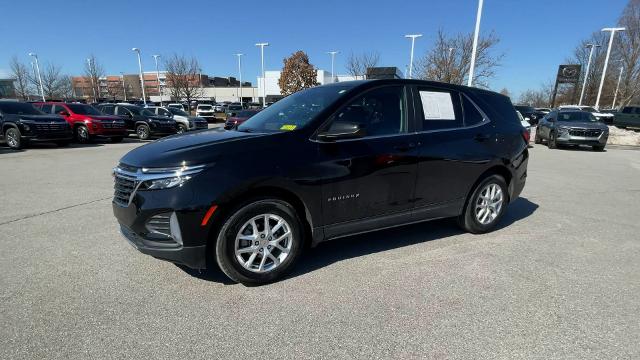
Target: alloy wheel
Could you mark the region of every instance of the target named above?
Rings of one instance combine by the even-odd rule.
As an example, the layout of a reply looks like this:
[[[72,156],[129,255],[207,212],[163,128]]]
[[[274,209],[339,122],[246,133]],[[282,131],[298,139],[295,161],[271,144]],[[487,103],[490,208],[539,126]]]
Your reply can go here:
[[[260,214],[245,222],[240,228],[236,236],[234,249],[236,259],[241,266],[250,271],[258,273],[264,273],[272,271],[282,264],[289,255],[292,247],[293,242],[292,229],[288,222],[278,215],[272,214]]]
[[[18,137],[19,136],[15,130],[13,129],[9,129],[6,133],[6,141],[9,146],[13,148],[17,147],[19,142]]]
[[[493,183],[488,183],[481,191],[476,201],[475,212],[476,220],[483,225],[488,225],[496,219],[501,212],[504,200],[504,195],[500,185]]]

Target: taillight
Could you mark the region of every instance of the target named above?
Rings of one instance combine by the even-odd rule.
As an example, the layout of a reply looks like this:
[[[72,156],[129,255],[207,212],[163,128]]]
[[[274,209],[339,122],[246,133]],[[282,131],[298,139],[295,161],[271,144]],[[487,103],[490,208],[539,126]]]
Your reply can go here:
[[[528,130],[527,129],[523,129],[522,132],[522,136],[526,144],[529,144],[530,140],[530,134]]]

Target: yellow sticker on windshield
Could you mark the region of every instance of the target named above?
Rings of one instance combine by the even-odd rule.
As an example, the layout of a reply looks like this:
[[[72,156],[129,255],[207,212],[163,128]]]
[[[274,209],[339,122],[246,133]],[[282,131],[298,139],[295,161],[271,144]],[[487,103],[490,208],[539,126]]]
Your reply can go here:
[[[290,124],[286,124],[281,126],[280,130],[285,130],[289,131],[293,130],[298,126]]]

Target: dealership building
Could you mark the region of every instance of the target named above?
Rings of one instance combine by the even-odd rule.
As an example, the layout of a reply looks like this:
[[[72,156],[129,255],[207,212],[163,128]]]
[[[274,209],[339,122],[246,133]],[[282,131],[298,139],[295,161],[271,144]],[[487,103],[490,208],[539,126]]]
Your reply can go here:
[[[282,94],[278,83],[282,72],[276,69],[275,71],[265,71],[265,81],[261,76],[257,78],[257,91],[258,97],[256,101],[258,102],[262,99],[263,91],[263,85],[265,88],[266,102],[274,102],[284,97]],[[356,80],[355,77],[348,75],[336,75],[332,82],[331,72],[325,70],[317,69],[317,77],[316,81],[321,85],[328,84],[334,82],[338,82]]]

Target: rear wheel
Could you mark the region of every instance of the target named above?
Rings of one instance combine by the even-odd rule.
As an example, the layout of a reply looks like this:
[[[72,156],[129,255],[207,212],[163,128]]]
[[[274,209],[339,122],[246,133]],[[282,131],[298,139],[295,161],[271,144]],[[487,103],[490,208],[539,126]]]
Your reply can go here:
[[[5,131],[4,137],[5,135],[5,140],[7,144],[11,149],[18,150],[22,148],[24,144],[23,144],[20,131],[16,128],[10,127]]]
[[[280,278],[291,269],[301,254],[303,247],[303,228],[300,219],[291,205],[281,200],[275,199],[257,199],[239,208],[227,218],[218,234],[216,244],[216,260],[221,270],[232,280],[245,284],[261,284],[271,282]]]
[[[478,184],[469,198],[466,203],[463,212],[457,219],[459,226],[468,232],[476,234],[488,232],[494,228],[503,215],[506,206],[508,201],[508,192],[506,183],[503,177],[499,175],[491,175]]]
[[[76,127],[76,139],[78,143],[85,144],[91,142],[91,137],[89,133],[89,131],[87,127],[83,125]]]
[[[136,127],[136,133],[140,140],[148,140],[150,136],[150,130],[148,126],[144,124],[141,124]]]
[[[187,131],[187,127],[183,124],[178,124],[177,134],[181,134],[186,132]]]

